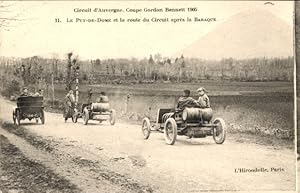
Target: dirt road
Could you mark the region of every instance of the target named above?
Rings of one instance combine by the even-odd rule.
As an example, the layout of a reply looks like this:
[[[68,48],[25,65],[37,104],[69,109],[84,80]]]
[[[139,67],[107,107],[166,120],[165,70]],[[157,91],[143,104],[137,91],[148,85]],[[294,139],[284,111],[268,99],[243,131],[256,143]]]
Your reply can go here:
[[[70,121],[65,124],[61,114],[46,113],[46,125],[37,124],[33,122],[23,121],[22,127],[14,127],[8,123],[12,123],[12,109],[14,104],[0,98],[0,118],[3,122],[0,134],[6,137],[10,143],[14,144],[29,160],[34,160],[78,187],[80,192],[180,192],[245,191],[295,191],[296,157],[293,150],[271,146],[266,146],[249,143],[240,143],[229,136],[223,145],[216,145],[211,137],[200,139],[188,139],[181,135],[173,146],[166,145],[162,134],[153,133],[148,140],[143,140],[140,126],[118,121],[113,127],[104,122],[100,124],[93,120],[87,125],[83,125],[82,120],[75,124]]]

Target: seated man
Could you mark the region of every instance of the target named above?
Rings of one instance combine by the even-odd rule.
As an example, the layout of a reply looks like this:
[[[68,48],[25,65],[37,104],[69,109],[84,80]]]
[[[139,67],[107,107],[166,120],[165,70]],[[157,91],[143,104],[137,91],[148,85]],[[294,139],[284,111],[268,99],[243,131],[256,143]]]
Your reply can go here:
[[[22,92],[20,96],[29,96],[30,95],[28,91],[28,88],[26,87],[24,87]]]
[[[91,106],[92,111],[96,112],[100,112],[109,111],[110,108],[109,101],[108,97],[107,97],[105,92],[101,92],[99,97],[97,98],[96,103],[92,103]]]
[[[28,92],[28,88],[27,87],[23,87],[22,92],[20,95],[20,97],[23,97],[30,96],[32,95]],[[16,116],[16,112],[17,106],[14,106],[13,109],[13,116]]]
[[[184,95],[179,98],[177,106],[177,109],[182,110],[186,107],[193,107],[197,106],[197,101],[191,97],[190,96],[190,90],[184,90]]]
[[[99,103],[108,103],[109,102],[108,97],[107,97],[105,92],[101,92],[99,98],[97,98],[96,102]]]
[[[34,96],[43,96],[43,91],[44,93],[43,89],[39,89],[38,92],[35,93]]]

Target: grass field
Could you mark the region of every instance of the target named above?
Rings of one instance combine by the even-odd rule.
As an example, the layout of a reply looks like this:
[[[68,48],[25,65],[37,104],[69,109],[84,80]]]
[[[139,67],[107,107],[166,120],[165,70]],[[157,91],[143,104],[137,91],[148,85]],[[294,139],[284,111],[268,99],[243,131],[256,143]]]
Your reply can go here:
[[[89,88],[93,88],[93,92],[99,93],[100,91],[104,91],[108,93],[131,93],[135,94],[156,95],[181,95],[183,90],[187,89],[191,90],[193,96],[194,94],[195,96],[197,88],[201,87],[205,87],[208,91],[210,95],[229,95],[250,94],[259,95],[269,93],[289,93],[293,92],[293,82],[243,82],[221,81],[203,81],[200,83],[160,83],[138,84],[128,84],[124,85],[110,84],[88,85],[84,84],[80,86],[80,90],[84,92]],[[60,84],[55,86],[57,90],[64,90],[65,86]]]

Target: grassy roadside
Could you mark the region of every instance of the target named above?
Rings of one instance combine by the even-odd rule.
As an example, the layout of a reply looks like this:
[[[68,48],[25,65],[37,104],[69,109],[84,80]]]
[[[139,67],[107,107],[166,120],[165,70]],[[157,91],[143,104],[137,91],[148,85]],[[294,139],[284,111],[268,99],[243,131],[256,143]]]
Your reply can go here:
[[[52,171],[40,163],[37,162],[26,157],[17,147],[10,143],[8,139],[4,136],[0,134],[0,169],[1,173],[0,178],[0,191],[4,193],[16,192],[23,193],[38,193],[58,192],[65,193],[78,193],[82,191],[77,188],[77,186],[60,176],[56,174]]]
[[[295,148],[294,140],[283,139],[279,139],[273,136],[261,135],[256,135],[251,133],[239,132],[228,132],[227,137],[228,139],[233,140],[238,143],[256,144],[261,145],[267,146],[274,149],[287,149],[294,150]]]
[[[106,181],[113,185],[119,186],[126,192],[146,192],[150,193],[154,191],[150,185],[140,183],[140,182],[134,179],[129,175],[120,173],[109,168],[106,168],[104,163],[92,160],[87,159],[77,155],[76,153],[71,155],[67,155],[68,158],[65,164],[67,164],[68,159],[70,159],[71,163],[77,165],[85,170],[88,170],[95,179],[101,181],[101,182]],[[48,192],[74,193],[83,192],[75,186],[71,185],[67,186],[69,182],[59,177],[55,177],[49,176],[54,179],[47,182],[48,174],[52,175],[51,171],[43,171],[38,164],[37,168],[31,170],[29,169],[27,170],[33,173],[27,174],[31,176],[46,188],[47,184],[56,183],[59,190],[52,191],[48,189],[45,191],[39,191],[38,188],[40,187],[34,187],[36,182],[34,181],[26,180],[31,184],[29,185],[35,188],[33,191],[28,191],[26,185],[22,184],[18,184],[19,175],[22,175],[18,173],[11,172],[11,175],[15,175],[17,176],[5,177],[4,180],[8,179],[16,186],[6,186],[9,182],[3,181],[4,185],[2,188],[0,184],[0,189],[5,191],[14,187],[16,189],[20,189],[20,193],[26,192],[30,192],[34,193],[41,192],[41,193]],[[55,140],[51,141],[45,139],[32,133],[22,126],[16,126],[10,123],[4,122],[0,122],[0,127],[9,132],[18,136],[26,141],[35,148],[44,151],[50,152],[53,157],[58,155],[60,161],[63,156],[61,153],[56,147],[60,142]],[[21,162],[17,168],[27,167],[22,165],[24,159],[27,164],[27,158],[22,155]],[[37,169],[43,174],[41,179],[34,173]],[[13,148],[12,151],[21,151],[13,145],[9,144],[9,149]],[[13,158],[9,159],[6,159],[8,166]],[[0,149],[1,151],[1,143],[2,137],[0,134]],[[33,165],[29,159],[30,166]],[[0,158],[1,158],[2,154],[0,150]],[[69,192],[68,188],[73,188]],[[24,176],[28,175],[24,172]],[[0,176],[0,183],[1,183],[1,174]],[[22,172],[26,169],[21,169]],[[3,175],[6,175],[5,170]],[[0,160],[0,167],[1,165],[1,159]],[[51,151],[55,148],[55,151]],[[6,193],[10,193],[9,191]],[[15,162],[11,163],[14,164]],[[1,172],[1,166],[0,169]]]

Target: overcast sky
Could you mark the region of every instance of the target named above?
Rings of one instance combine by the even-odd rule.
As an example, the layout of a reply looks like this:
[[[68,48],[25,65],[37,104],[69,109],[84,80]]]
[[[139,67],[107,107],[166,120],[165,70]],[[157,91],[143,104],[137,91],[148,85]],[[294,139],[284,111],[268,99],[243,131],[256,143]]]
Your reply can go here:
[[[4,4],[9,5],[8,12],[0,12],[0,14],[10,17],[15,16],[22,20],[9,23],[9,27],[4,27],[0,28],[0,55],[4,56],[27,57],[35,55],[49,57],[56,54],[61,58],[66,57],[66,53],[71,51],[77,54],[81,59],[104,58],[135,57],[140,58],[147,57],[151,54],[161,53],[164,56],[170,56],[192,43],[224,21],[241,11],[249,9],[263,9],[271,12],[283,20],[290,24],[292,31],[293,19],[293,1],[273,1],[274,5],[268,4],[265,5],[263,1],[232,1],[228,2],[222,1],[219,2],[215,1],[210,2],[204,1],[199,2],[175,1],[152,2],[146,1],[118,1],[114,2],[102,1],[80,1],[74,2],[70,1],[60,2],[59,1],[49,2],[34,1],[24,2],[14,1],[16,2],[4,2]],[[209,18],[216,18],[217,22],[165,23],[110,23],[106,24],[102,23],[65,23],[66,18],[121,18],[127,18],[170,18],[188,17]],[[125,10],[127,8],[181,8],[196,7],[198,12],[170,13],[130,13],[126,12],[118,13],[75,13],[73,8],[120,8]],[[64,22],[58,23],[54,22],[55,18],[59,18]]]

